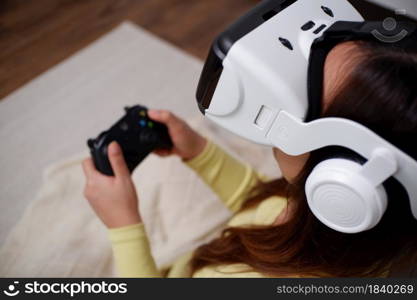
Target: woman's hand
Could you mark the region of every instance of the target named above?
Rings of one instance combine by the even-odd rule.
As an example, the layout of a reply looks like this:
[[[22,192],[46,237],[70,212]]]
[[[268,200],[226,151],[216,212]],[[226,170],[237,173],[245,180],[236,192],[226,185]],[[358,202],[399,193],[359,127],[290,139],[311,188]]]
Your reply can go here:
[[[83,161],[83,168],[86,178],[86,185],[84,190],[84,194],[97,215],[108,228],[116,228],[141,223],[141,218],[138,209],[138,200],[136,190],[132,181],[130,173],[126,164],[120,147],[117,142],[113,142],[109,145],[108,154],[111,165],[115,175],[114,177],[104,175],[96,170],[92,158],[88,158]]]
[[[177,155],[186,161],[194,158],[200,154],[204,149],[207,143],[206,139],[193,130],[187,123],[170,112],[165,110],[149,110],[148,113],[149,117],[154,120],[164,124],[168,127],[168,130],[174,146],[172,150],[157,150],[153,152],[160,156],[168,156],[173,154]]]

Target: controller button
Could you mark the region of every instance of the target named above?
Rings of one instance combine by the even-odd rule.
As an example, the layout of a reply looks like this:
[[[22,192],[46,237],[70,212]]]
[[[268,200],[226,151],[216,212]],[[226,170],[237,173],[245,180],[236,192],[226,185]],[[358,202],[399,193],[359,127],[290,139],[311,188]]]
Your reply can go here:
[[[146,125],[146,121],[145,120],[141,120],[140,119],[139,124],[141,127],[145,127]]]
[[[139,115],[143,117],[146,117],[146,111],[145,110],[141,110],[140,112],[139,110]]]
[[[154,126],[154,123],[151,121],[148,122],[148,127],[151,128],[155,127]]]
[[[122,122],[124,123],[120,124],[120,129],[123,131],[127,131],[129,128],[128,124],[126,122]]]
[[[141,142],[149,144],[152,143],[156,142],[156,140],[157,140],[155,135],[152,131],[146,130],[141,133],[140,138]]]

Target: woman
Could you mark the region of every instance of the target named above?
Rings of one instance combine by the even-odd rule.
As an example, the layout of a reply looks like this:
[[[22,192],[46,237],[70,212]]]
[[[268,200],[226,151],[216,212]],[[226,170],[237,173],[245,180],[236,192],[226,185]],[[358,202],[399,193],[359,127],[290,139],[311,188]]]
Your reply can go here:
[[[387,276],[391,267],[416,263],[417,245],[417,222],[412,216],[405,190],[392,178],[385,183],[389,200],[387,211],[379,224],[373,229],[357,234],[344,234],[328,228],[317,220],[309,210],[304,193],[305,181],[314,166],[323,159],[334,156],[345,156],[361,161],[361,157],[347,150],[336,147],[330,147],[297,157],[288,156],[277,149],[273,151],[284,178],[270,181],[257,174],[249,167],[237,161],[211,142],[201,136],[168,111],[149,111],[150,118],[167,125],[174,144],[173,152],[157,151],[160,156],[176,154],[207,183],[234,214],[223,234],[218,238],[176,261],[166,275],[158,271],[152,258],[138,209],[137,195],[119,147],[115,142],[110,145],[109,156],[116,177],[105,177],[95,170],[91,159],[86,159],[83,164],[87,180],[85,195],[98,216],[109,229],[117,265],[121,276],[154,277],[158,276],[229,277],[374,277]],[[417,160],[417,146],[412,141],[417,135],[417,53],[402,51],[380,43],[358,41],[339,44],[328,55],[325,65],[322,105],[322,116],[347,118],[363,124]]]

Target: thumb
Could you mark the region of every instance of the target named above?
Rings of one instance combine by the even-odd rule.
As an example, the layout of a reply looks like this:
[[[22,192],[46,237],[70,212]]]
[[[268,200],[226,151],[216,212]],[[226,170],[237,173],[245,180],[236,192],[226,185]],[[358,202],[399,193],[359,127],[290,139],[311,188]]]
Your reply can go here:
[[[116,141],[113,141],[108,147],[108,155],[111,166],[116,177],[120,177],[130,176],[130,173],[124,158],[123,155],[122,151],[119,145]]]
[[[169,129],[173,129],[182,125],[183,121],[171,112],[166,110],[148,110],[148,116],[152,119],[156,121],[158,121],[165,124]]]

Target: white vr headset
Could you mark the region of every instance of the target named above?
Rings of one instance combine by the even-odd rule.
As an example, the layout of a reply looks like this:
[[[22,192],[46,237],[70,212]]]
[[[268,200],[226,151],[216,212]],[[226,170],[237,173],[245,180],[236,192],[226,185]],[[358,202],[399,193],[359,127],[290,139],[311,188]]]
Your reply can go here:
[[[384,42],[395,43],[404,48],[417,46],[417,29],[415,24],[407,23],[401,24],[407,28],[396,35],[385,35],[381,22],[366,22],[347,0],[266,0],[242,17],[217,38],[213,44],[200,79],[197,94],[199,108],[205,116],[220,126],[242,137],[259,144],[276,147],[289,155],[296,156],[329,146],[339,146],[352,150],[368,161],[363,165],[351,160],[338,158],[328,159],[317,165],[307,179],[305,190],[309,206],[316,217],[331,229],[346,233],[357,233],[371,229],[379,223],[387,207],[387,196],[383,183],[392,176],[404,186],[409,198],[413,215],[417,220],[417,161],[361,124],[342,118],[320,118],[324,63],[327,55],[334,46],[343,41],[367,39],[385,39]]]

